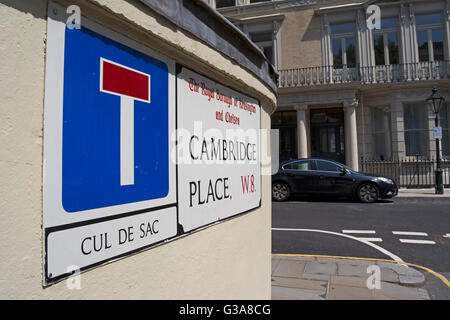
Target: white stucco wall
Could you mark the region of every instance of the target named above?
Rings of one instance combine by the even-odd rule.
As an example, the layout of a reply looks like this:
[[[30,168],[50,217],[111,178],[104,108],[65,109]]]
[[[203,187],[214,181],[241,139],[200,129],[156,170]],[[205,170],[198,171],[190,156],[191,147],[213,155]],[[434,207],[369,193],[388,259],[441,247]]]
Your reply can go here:
[[[270,176],[263,176],[262,207],[247,214],[221,223],[155,248],[133,255],[81,274],[81,290],[68,290],[64,281],[43,289],[42,173],[44,90],[45,73],[45,55],[47,0],[0,0],[0,55],[2,59],[0,66],[0,169],[0,258],[0,299],[92,298],[106,299],[270,299],[271,208],[270,185]],[[260,99],[262,103],[262,128],[270,128],[270,113],[275,106],[276,95],[254,76],[224,56],[187,33],[179,30],[138,2],[94,0],[90,1],[71,1],[71,4],[79,4],[83,14],[162,53],[245,93]]]

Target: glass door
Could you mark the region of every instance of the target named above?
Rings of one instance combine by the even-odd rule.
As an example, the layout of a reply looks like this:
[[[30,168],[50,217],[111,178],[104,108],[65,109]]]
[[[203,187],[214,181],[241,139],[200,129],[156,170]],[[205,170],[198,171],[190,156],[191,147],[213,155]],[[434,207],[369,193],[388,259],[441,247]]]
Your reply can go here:
[[[341,163],[345,163],[345,141],[343,117],[343,109],[319,109],[317,110],[311,110],[311,153],[312,157],[337,161]]]
[[[296,127],[280,127],[279,130],[279,138],[280,136],[279,147],[280,150],[279,155],[279,160],[280,162],[293,159],[297,159],[296,140]]]

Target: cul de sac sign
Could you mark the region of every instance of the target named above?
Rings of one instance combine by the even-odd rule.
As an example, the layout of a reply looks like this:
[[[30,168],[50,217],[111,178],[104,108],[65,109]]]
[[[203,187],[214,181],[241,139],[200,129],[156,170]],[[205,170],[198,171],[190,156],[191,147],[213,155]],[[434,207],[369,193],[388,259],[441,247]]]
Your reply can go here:
[[[44,133],[44,177],[43,200],[45,244],[44,276],[46,286],[68,276],[75,270],[86,270],[178,237],[191,231],[258,207],[261,199],[260,134],[260,107],[258,101],[183,66],[175,61],[85,18],[80,29],[68,29],[63,18],[53,16],[48,18],[48,29]]]

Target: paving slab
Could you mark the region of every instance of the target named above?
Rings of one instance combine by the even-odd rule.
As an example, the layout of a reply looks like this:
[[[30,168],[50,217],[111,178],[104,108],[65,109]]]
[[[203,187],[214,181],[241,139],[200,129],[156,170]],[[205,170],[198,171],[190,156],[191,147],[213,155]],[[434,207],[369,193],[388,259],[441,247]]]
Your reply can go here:
[[[322,274],[313,274],[303,273],[302,278],[303,279],[315,280],[330,281],[330,275]]]
[[[282,259],[272,259],[271,266],[271,271],[272,275],[273,273],[278,266],[281,260]]]
[[[384,268],[394,270],[398,275],[398,282],[405,285],[412,286],[419,286],[424,284],[425,278],[424,274],[413,268],[406,265],[394,263],[382,262],[377,262],[377,265],[384,269]],[[390,281],[385,278],[381,280],[392,282],[396,281]]]
[[[389,268],[393,270],[400,275],[406,275],[419,277],[423,274],[413,268],[403,264],[397,263],[378,261],[377,260],[376,264],[381,267],[384,268]]]
[[[399,275],[399,281],[402,285],[409,286],[419,286],[424,284],[425,282],[425,277],[423,274],[419,277],[413,276],[409,276]]]
[[[311,262],[307,262],[306,264],[304,273],[307,274],[329,275],[336,275],[337,273],[337,264],[335,263],[329,263]]]
[[[286,277],[299,278],[302,276],[304,268],[305,268],[305,262],[300,261],[288,260],[281,260],[278,265],[273,272],[273,276],[280,277]]]
[[[327,295],[327,299],[332,300],[374,300],[374,295],[373,290],[366,288],[338,285],[330,285]]]
[[[330,278],[330,282],[328,282],[332,285],[342,285],[356,287],[367,288],[367,278],[350,276],[331,276]]]
[[[370,265],[375,264],[375,262],[367,260],[357,260],[353,259],[337,258],[331,258],[321,257],[317,257],[317,262],[326,263],[335,263],[361,265],[369,266]]]
[[[431,298],[426,290],[413,285],[424,284],[424,275],[415,269],[401,264],[386,262],[365,260],[361,262],[350,259],[339,259],[331,258],[327,260],[323,257],[316,261],[312,261],[310,256],[307,261],[297,257],[299,259],[286,259],[282,256],[273,256],[272,295],[273,299],[285,299],[308,300],[324,299],[341,300],[427,300]],[[376,265],[380,267],[381,289],[368,289],[367,281],[371,275],[366,271],[369,265]]]
[[[374,299],[383,298],[395,299],[404,300],[429,300],[430,298],[426,290],[421,288],[415,288],[407,287],[396,284],[385,282],[381,282],[381,286],[380,290],[374,290]]]
[[[345,264],[341,263],[337,265],[338,267],[337,274],[340,276],[347,276],[362,277],[366,278],[370,276],[369,272],[368,274],[367,272],[367,268],[369,265],[346,264]]]
[[[393,270],[389,268],[380,267],[381,279],[381,281],[396,283],[399,283],[399,275]]]
[[[282,258],[283,260],[287,260],[304,261],[316,261],[317,259],[316,257],[310,256],[298,256],[294,255],[290,256],[291,255],[283,256],[285,255],[281,256],[274,255],[274,257],[278,258]]]
[[[328,282],[329,281],[318,280],[298,279],[294,278],[276,277],[272,277],[272,286],[299,288],[314,290],[323,291],[323,293],[326,293]]]
[[[325,300],[325,296],[324,291],[293,288],[282,287],[276,286],[272,286],[272,299],[280,299],[303,300]]]

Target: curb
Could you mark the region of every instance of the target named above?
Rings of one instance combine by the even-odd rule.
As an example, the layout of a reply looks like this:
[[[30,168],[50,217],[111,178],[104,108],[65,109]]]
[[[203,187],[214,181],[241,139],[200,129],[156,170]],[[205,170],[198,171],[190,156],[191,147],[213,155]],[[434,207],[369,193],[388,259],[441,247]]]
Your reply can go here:
[[[425,282],[425,277],[423,273],[411,267],[399,263],[385,262],[378,261],[376,264],[380,267],[388,268],[392,270],[398,274],[399,282],[400,285],[408,286],[413,287],[417,287],[423,285]]]
[[[398,193],[396,197],[403,198],[434,198],[441,199],[450,198],[450,190],[444,190],[444,194],[440,195],[435,194],[434,188],[426,189],[411,189],[403,188],[398,190]]]

